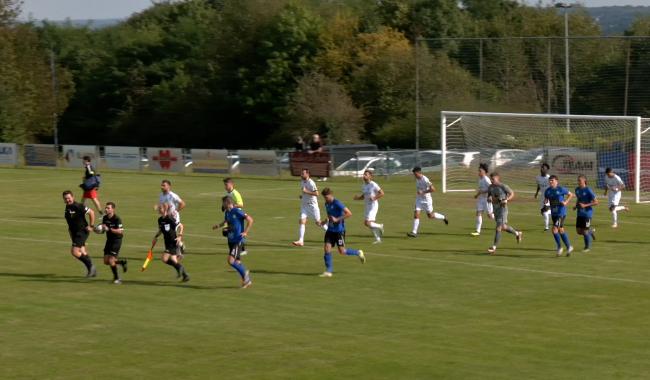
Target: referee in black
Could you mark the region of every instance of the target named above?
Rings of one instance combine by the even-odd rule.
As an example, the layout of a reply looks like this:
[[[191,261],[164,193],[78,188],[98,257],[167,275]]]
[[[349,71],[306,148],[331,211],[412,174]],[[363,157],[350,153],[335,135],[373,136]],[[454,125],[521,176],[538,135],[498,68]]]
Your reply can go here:
[[[95,216],[92,210],[80,203],[75,202],[73,193],[67,190],[62,193],[63,200],[66,205],[65,210],[65,218],[68,224],[69,233],[72,242],[71,253],[73,256],[83,263],[87,270],[87,277],[96,277],[96,269],[92,262],[90,257],[86,251],[85,244],[93,225],[95,221]],[[86,220],[86,215],[89,215],[89,221]]]
[[[119,253],[121,248],[124,229],[121,219],[115,212],[116,205],[112,202],[107,202],[105,207],[104,214],[102,221],[102,230],[106,232],[106,241],[104,249],[104,264],[110,266],[113,276],[113,284],[121,284],[121,279],[118,273],[117,266],[118,264],[122,266],[123,272],[127,271],[127,259],[119,259]]]

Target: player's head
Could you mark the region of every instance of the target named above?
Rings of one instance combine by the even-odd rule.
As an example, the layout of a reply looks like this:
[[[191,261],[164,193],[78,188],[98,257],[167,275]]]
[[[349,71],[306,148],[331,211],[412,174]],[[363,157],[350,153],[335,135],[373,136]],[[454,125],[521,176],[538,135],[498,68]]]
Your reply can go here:
[[[490,175],[491,181],[495,184],[499,184],[500,182],[500,174],[497,172],[492,172]]]
[[[107,202],[105,206],[105,214],[111,217],[115,214],[115,210],[116,206],[114,202]]]
[[[163,179],[161,183],[161,190],[163,193],[167,193],[170,191],[171,187],[171,181],[166,179]]]
[[[334,197],[333,191],[329,188],[327,187],[323,189],[321,193],[327,203],[331,203],[333,201]]]
[[[367,169],[366,169],[363,174],[362,179],[363,177],[364,182],[369,183],[373,178],[373,173],[371,170]]]
[[[91,157],[87,155],[85,155],[85,157],[84,155],[82,159],[84,164],[84,165],[92,163],[91,162]]]
[[[422,171],[421,167],[417,166],[412,169],[412,171],[413,175],[418,179],[422,177]]]
[[[579,187],[583,188],[587,186],[587,180],[586,176],[581,174],[581,175],[577,176],[579,177],[577,178]]]
[[[319,134],[313,134],[312,139],[313,142],[319,142],[321,140]]]
[[[478,171],[480,176],[484,176],[487,175],[488,171],[488,165],[485,163],[481,163],[480,162]]]
[[[613,169],[609,167],[607,169],[606,167],[605,174],[609,177],[613,177],[615,174]]]
[[[549,178],[549,183],[550,187],[555,188],[558,186],[559,182],[559,178],[555,175],[551,175]]]
[[[545,176],[548,172],[550,170],[550,166],[546,163],[542,163],[540,167],[540,171],[543,176]]]
[[[232,198],[228,196],[224,196],[223,198],[222,196],[222,205],[225,210],[231,210],[233,209],[235,205],[233,200]]]
[[[223,181],[225,190],[228,192],[232,192],[232,191],[234,188],[234,180],[233,182],[232,178],[225,178]]]
[[[310,178],[310,172],[308,168],[303,168],[301,172],[301,178],[304,180],[306,180]]]
[[[70,205],[74,203],[74,197],[73,193],[69,190],[67,190],[63,192],[62,195],[64,202],[66,205]]]
[[[170,209],[170,205],[167,203],[160,203],[158,206],[158,211],[161,216],[165,216],[168,215]]]

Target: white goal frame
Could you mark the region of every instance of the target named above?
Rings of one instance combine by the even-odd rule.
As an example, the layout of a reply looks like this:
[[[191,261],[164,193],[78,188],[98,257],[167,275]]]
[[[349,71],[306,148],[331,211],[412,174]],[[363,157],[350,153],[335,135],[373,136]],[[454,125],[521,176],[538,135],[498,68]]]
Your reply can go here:
[[[442,191],[443,193],[459,191],[472,191],[476,189],[451,190],[447,188],[447,128],[462,120],[462,116],[486,116],[497,117],[558,119],[567,120],[568,127],[571,119],[590,120],[618,120],[633,121],[635,124],[635,163],[634,184],[635,189],[634,199],[636,203],[641,203],[641,146],[642,124],[642,118],[638,116],[619,116],[585,115],[549,114],[519,113],[478,112],[447,111],[441,111],[441,143],[442,161],[441,169]],[[448,124],[447,120],[451,118],[456,118]],[[643,132],[650,133],[650,128]]]

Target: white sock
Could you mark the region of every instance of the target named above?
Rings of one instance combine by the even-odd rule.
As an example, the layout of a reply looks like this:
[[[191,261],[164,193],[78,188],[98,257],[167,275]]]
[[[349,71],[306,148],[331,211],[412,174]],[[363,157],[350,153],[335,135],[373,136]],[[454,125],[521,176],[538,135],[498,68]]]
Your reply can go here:
[[[625,206],[616,206],[615,209],[615,211],[621,211],[625,210]]]
[[[413,231],[412,229],[413,234],[417,234],[417,233],[419,226],[420,221],[419,218],[413,220]]]
[[[306,228],[305,224],[300,224],[299,229],[299,240],[297,240],[301,242],[304,241],[304,237]]]
[[[326,224],[322,225],[321,228],[325,231],[329,230],[328,229],[328,225]]]
[[[617,209],[615,208],[612,212],[612,214],[613,224],[617,224],[618,217],[617,214]]]
[[[482,216],[480,213],[476,218],[476,232],[480,232],[481,231],[482,223]]]
[[[382,226],[381,225],[375,222],[369,222],[369,227],[372,229],[378,229]]]
[[[550,211],[543,213],[545,228],[547,229],[549,228],[550,218]]]
[[[438,213],[434,213],[434,218],[440,220],[444,220],[445,218],[446,217],[442,214]]]
[[[380,240],[379,235],[379,230],[376,228],[370,228],[370,229],[374,236],[376,240]]]

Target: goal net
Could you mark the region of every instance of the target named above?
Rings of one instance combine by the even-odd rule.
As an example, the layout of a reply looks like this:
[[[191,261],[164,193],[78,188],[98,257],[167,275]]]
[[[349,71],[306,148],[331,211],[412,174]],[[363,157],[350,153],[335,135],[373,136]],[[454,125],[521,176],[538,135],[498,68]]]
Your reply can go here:
[[[586,175],[592,187],[604,188],[604,171],[610,166],[624,181],[628,190],[624,196],[636,202],[650,201],[650,119],[642,122],[641,117],[621,116],[488,113],[476,112],[456,112],[442,111],[441,116],[441,140],[443,160],[442,171],[442,191],[474,191],[477,186],[477,171],[479,163],[487,163],[491,171],[498,171],[506,183],[518,192],[534,192],[536,188],[536,177],[543,162],[550,166],[550,174],[558,175],[561,183],[571,189],[576,185],[578,174]],[[471,156],[471,165],[458,165],[458,155]]]

